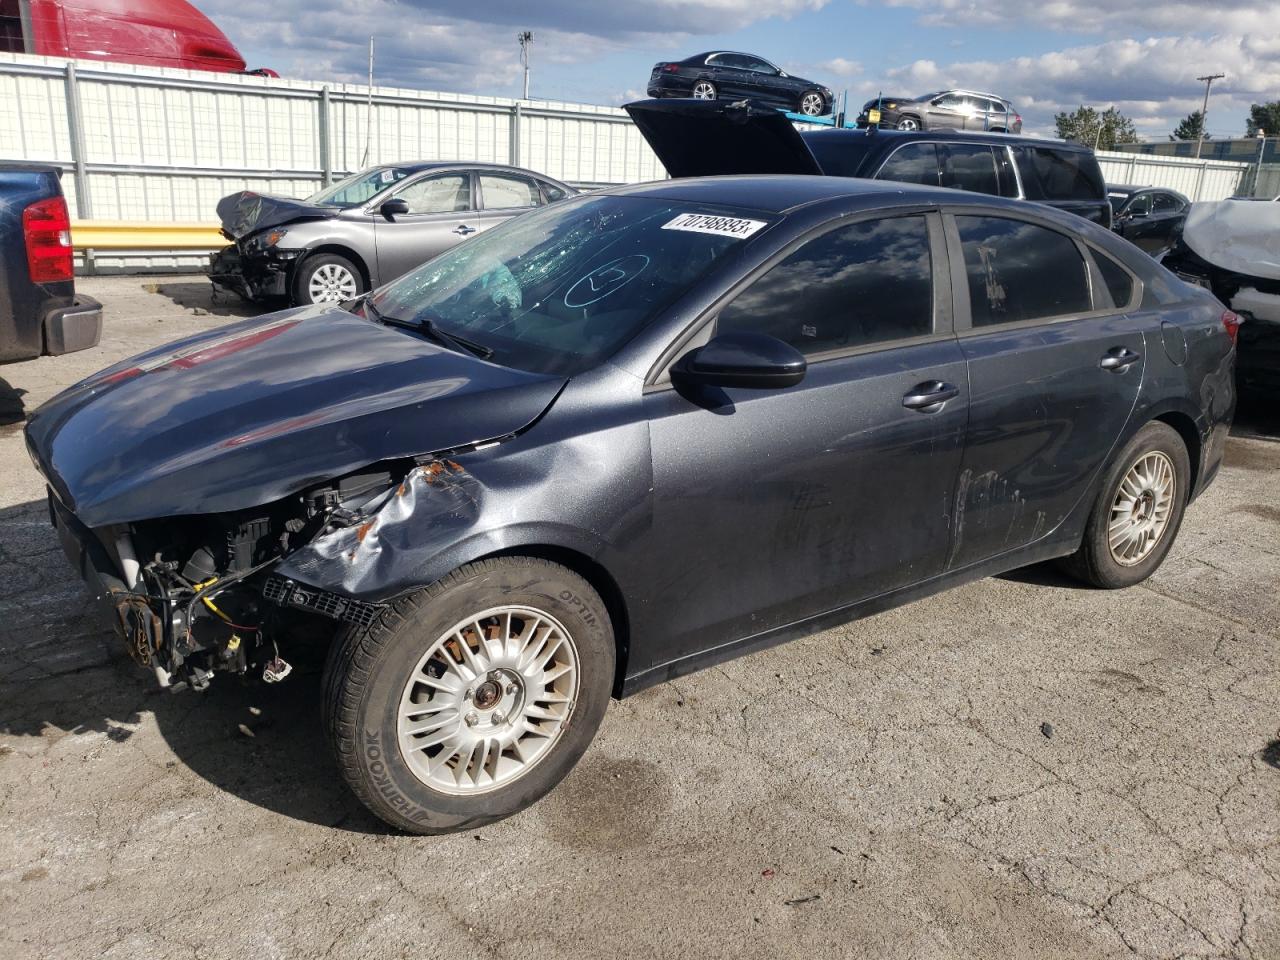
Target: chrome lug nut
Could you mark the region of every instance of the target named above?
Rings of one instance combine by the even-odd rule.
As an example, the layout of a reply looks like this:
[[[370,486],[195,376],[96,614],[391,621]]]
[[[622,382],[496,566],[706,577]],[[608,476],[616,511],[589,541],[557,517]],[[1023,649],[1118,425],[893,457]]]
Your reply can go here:
[[[466,724],[470,727],[476,726],[479,722],[479,716],[473,712],[467,714],[465,718]]]
[[[508,683],[505,688],[506,695],[513,695],[517,692],[517,688],[515,683]]]
[[[499,711],[495,711],[492,716],[492,725],[497,726],[502,725],[507,720],[503,713]]]

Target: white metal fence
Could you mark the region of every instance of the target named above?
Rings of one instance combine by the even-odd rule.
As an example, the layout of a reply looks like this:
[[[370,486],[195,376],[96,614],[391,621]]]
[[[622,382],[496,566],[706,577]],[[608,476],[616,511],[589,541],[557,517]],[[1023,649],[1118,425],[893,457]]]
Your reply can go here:
[[[369,164],[408,160],[455,159],[518,164],[576,185],[592,186],[660,179],[666,173],[626,114],[620,109],[569,103],[515,100],[379,87],[365,87],[0,53],[0,159],[53,162],[67,169],[64,185],[74,218],[97,220],[215,222],[214,207],[221,196],[244,189],[303,197],[323,184]],[[98,269],[196,266],[205,258],[157,256],[155,251],[115,252],[94,258]]]
[[[1196,159],[1124,152],[1098,151],[1097,156],[1107,184],[1163,187],[1177,190],[1193,201],[1226,199],[1239,191],[1246,176],[1251,170],[1252,165],[1238,162]]]

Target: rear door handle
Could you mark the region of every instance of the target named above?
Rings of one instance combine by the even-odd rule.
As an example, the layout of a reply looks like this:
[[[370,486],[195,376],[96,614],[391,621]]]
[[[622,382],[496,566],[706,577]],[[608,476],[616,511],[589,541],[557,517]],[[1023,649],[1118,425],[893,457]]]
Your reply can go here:
[[[1098,364],[1102,369],[1117,372],[1122,371],[1132,364],[1138,361],[1141,357],[1139,353],[1132,351],[1125,347],[1114,347],[1105,354]]]
[[[477,232],[475,228],[470,227],[465,224],[461,224],[452,231],[453,233],[466,237],[472,233]]]
[[[945,402],[958,396],[960,390],[952,384],[936,380],[919,383],[901,399],[904,407],[928,413],[939,411]]]

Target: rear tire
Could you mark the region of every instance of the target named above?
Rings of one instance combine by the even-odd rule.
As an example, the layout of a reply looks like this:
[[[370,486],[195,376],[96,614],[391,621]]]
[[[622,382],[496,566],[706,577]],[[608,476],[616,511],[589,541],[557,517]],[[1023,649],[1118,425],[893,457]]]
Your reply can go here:
[[[300,306],[323,302],[344,302],[355,298],[366,290],[362,273],[351,260],[338,254],[323,253],[307,257],[298,267],[295,273],[293,285],[293,301]]]
[[[612,626],[602,599],[586,581],[565,567],[540,559],[515,557],[470,563],[430,586],[396,601],[369,628],[352,628],[332,645],[325,670],[323,702],[324,723],[335,759],[346,783],[369,810],[395,828],[413,833],[436,834],[476,828],[514,814],[537,801],[569,773],[589,744],[604,715],[614,680],[615,649]]]
[[[694,99],[709,100],[715,100],[718,96],[718,91],[714,83],[708,80],[700,80],[695,82],[692,88],[691,95]]]
[[[1099,588],[1114,589],[1128,587],[1146,580],[1161,564],[1173,544],[1181,524],[1191,484],[1191,470],[1186,446],[1178,433],[1164,422],[1154,421],[1145,425],[1115,458],[1106,472],[1088,521],[1079,551],[1059,562],[1063,569],[1074,577]]]

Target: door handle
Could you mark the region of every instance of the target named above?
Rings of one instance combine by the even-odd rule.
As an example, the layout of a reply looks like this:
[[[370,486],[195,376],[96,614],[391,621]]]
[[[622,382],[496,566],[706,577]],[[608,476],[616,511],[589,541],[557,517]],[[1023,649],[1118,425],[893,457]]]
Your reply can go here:
[[[1100,360],[1099,365],[1102,369],[1115,372],[1121,372],[1140,359],[1141,355],[1124,347],[1113,347]]]
[[[959,389],[951,384],[936,380],[919,383],[901,399],[904,407],[928,413],[937,412],[945,402],[954,398],[959,395]]]
[[[476,228],[469,227],[465,224],[459,224],[452,232],[461,236],[467,236],[477,231]]]

